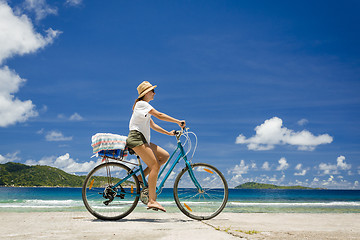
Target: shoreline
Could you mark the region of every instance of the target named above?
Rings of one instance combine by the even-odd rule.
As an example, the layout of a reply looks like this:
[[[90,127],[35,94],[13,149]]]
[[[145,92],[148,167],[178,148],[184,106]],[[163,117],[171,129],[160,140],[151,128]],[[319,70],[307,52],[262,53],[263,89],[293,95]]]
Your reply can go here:
[[[82,189],[82,187],[78,187],[64,186],[6,186],[2,185],[4,186],[0,186],[0,188],[73,188]]]
[[[286,190],[313,191],[360,191],[360,189],[341,189],[321,188],[275,188],[233,188],[229,188],[229,190],[281,190]],[[67,188],[82,189],[82,186],[77,187],[69,186],[10,186],[0,185],[0,188]],[[163,188],[166,189],[172,189],[172,187],[167,187],[169,188]]]
[[[135,212],[123,219],[116,221],[103,221],[95,218],[87,212],[44,212],[22,213],[8,213],[0,212],[1,236],[5,239],[17,239],[21,240],[46,238],[57,239],[112,239],[117,238],[126,239],[137,239],[145,237],[148,239],[194,239],[194,235],[198,239],[257,239],[360,239],[360,221],[358,221],[360,214],[352,213],[335,213],[313,214],[289,213],[222,213],[213,219],[205,221],[192,220],[181,213],[162,213],[150,211],[143,213]]]

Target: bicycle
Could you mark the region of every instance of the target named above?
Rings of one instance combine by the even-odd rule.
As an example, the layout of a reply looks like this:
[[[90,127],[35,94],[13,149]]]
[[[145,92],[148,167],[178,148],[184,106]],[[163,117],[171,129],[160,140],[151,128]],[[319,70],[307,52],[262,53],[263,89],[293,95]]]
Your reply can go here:
[[[97,166],[86,176],[82,189],[82,198],[86,208],[93,216],[103,220],[117,220],[125,217],[131,213],[137,205],[139,199],[146,205],[148,202],[148,186],[139,156],[137,156],[138,163],[126,161],[122,155],[117,156],[119,151],[114,150],[113,152],[108,151],[102,155],[104,163]],[[189,134],[195,135],[196,142],[191,159],[193,158],[197,144],[197,138],[195,133],[187,131],[189,129],[183,129],[175,132],[177,142],[177,146],[169,159],[159,172],[158,178],[159,180],[166,168],[170,163],[177,152],[179,153],[156,190],[158,196],[161,192],[165,183],[177,164],[183,159],[185,163],[185,167],[180,172],[177,176],[174,183],[173,192],[175,203],[182,213],[191,218],[197,220],[207,220],[215,217],[225,208],[228,198],[228,185],[223,175],[217,168],[205,163],[193,163],[186,157],[192,148],[191,141]],[[138,173],[141,174],[143,181],[140,191],[140,184],[137,177]],[[131,169],[123,163],[135,165],[134,169]],[[179,140],[183,135],[186,139],[184,144]],[[189,143],[187,152],[185,152],[184,146]],[[129,152],[131,155],[131,148]]]

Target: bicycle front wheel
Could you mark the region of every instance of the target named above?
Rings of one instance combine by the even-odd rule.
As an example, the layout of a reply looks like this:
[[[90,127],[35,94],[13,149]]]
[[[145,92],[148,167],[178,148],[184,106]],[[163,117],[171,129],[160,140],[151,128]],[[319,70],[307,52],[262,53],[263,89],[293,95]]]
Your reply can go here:
[[[94,168],[87,176],[84,182],[82,190],[82,196],[85,206],[90,213],[99,219],[108,220],[117,220],[123,218],[132,212],[138,203],[140,191],[139,183],[137,177],[134,175],[122,184],[118,185],[119,181],[125,178],[131,170],[126,166],[120,163],[108,162],[109,163],[104,163]]]
[[[228,185],[222,173],[217,169],[209,164],[201,163],[192,164],[190,169],[187,167],[182,170],[177,177],[174,184],[174,198],[178,207],[184,214],[193,219],[200,220],[208,220],[218,215],[225,207],[228,199]]]

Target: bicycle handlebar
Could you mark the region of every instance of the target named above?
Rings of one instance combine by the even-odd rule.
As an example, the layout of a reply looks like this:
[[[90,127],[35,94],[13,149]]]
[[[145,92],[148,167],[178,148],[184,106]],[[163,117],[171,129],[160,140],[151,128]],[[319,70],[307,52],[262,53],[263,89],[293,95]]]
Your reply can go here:
[[[183,133],[188,131],[190,129],[185,127],[180,130],[178,132],[176,129],[174,133],[178,141],[179,139],[183,134]]]
[[[190,158],[190,162],[193,157],[195,153],[197,146],[197,137],[195,133],[193,132],[188,132],[189,128],[188,128],[185,127],[178,131],[176,130],[175,129],[174,133],[178,143],[180,143],[180,138],[183,134],[185,136],[186,140],[184,143],[181,143],[182,146],[186,146],[184,145],[188,144],[188,149],[185,155],[189,155],[188,154],[192,149],[192,142],[189,135],[190,134],[194,135],[195,139],[195,144],[193,149],[193,153],[191,159]]]
[[[177,131],[176,129],[174,132],[174,134],[178,139],[182,134],[183,130]]]

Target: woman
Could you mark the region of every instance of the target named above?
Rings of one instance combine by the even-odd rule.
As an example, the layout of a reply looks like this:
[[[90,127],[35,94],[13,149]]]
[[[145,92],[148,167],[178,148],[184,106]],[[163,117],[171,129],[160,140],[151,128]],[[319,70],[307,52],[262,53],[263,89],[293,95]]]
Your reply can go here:
[[[147,205],[148,209],[160,210],[166,212],[166,211],[156,200],[156,189],[157,179],[160,168],[169,158],[169,153],[165,150],[155,144],[150,142],[150,128],[158,132],[171,136],[175,134],[175,130],[169,132],[156,124],[154,122],[151,118],[151,115],[161,120],[176,123],[181,127],[185,127],[185,121],[181,120],[181,121],[171,117],[154,109],[149,103],[150,101],[154,99],[156,85],[154,86],[147,81],[143,81],[137,88],[139,96],[137,98],[133,107],[133,112],[130,120],[129,127],[130,131],[127,140],[127,146],[135,151],[136,154],[146,163],[147,167],[144,171],[145,176],[149,175],[148,179],[149,201]],[[141,184],[142,182],[142,178],[139,174],[138,178]]]

